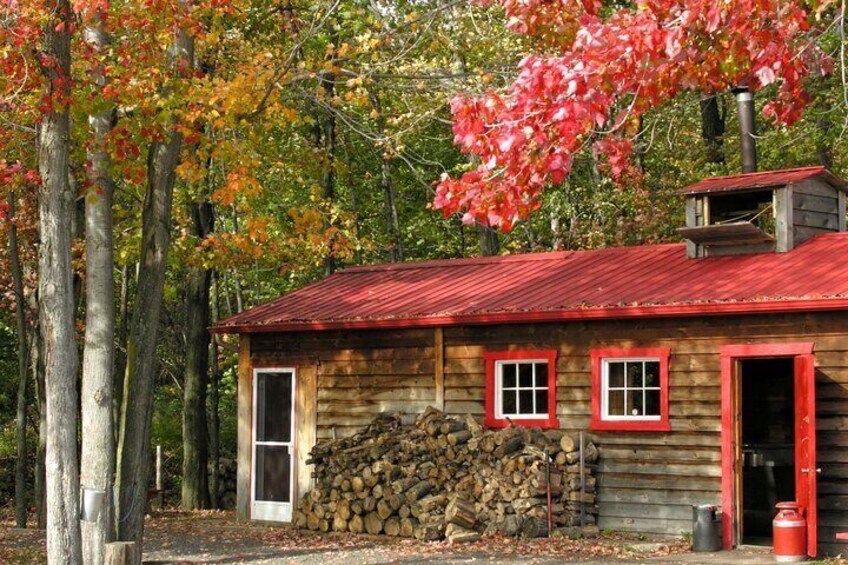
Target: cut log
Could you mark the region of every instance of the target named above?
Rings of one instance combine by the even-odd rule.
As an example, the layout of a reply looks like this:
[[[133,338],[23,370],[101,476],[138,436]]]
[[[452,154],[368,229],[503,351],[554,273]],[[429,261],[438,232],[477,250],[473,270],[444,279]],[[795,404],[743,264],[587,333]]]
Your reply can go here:
[[[411,518],[402,518],[400,521],[400,536],[408,538],[414,536],[414,529],[417,523]]]
[[[536,538],[548,536],[548,524],[546,520],[541,518],[527,518],[523,521],[522,528],[522,536],[526,538]]]
[[[136,565],[140,562],[136,559],[135,542],[112,542],[105,544],[104,561],[104,565]]]
[[[379,517],[384,520],[388,519],[394,512],[389,503],[385,500],[380,500],[376,506],[376,511]]]
[[[364,521],[361,515],[356,514],[351,517],[349,521],[348,526],[349,531],[356,534],[361,534],[364,530]]]
[[[400,535],[400,519],[396,517],[391,517],[386,520],[383,528],[385,532],[388,536],[396,537]]]
[[[513,437],[506,440],[493,451],[494,456],[501,459],[508,455],[517,451],[523,447],[523,439],[520,437]]]
[[[453,523],[451,523],[446,526],[445,532],[445,536],[448,540],[450,544],[474,542],[480,540],[481,537],[479,533],[474,530],[465,528]]]
[[[477,523],[477,516],[474,504],[463,499],[458,496],[454,495],[448,504],[445,511],[445,519],[446,523],[454,524],[466,529],[473,529]]]
[[[382,532],[384,524],[383,520],[376,512],[372,512],[367,514],[364,519],[365,529],[369,534],[374,535],[380,534]]]
[[[560,446],[563,452],[569,453],[574,452],[578,450],[578,439],[576,436],[569,434],[563,434],[560,440]]]
[[[447,435],[447,442],[452,446],[462,445],[472,438],[472,432],[468,430],[459,430],[451,433]]]
[[[405,493],[407,503],[411,504],[416,502],[431,492],[434,486],[428,481],[420,481]]]
[[[424,524],[424,523],[419,524],[414,530],[414,537],[421,541],[434,541],[444,538],[445,528],[444,522],[435,521]]]

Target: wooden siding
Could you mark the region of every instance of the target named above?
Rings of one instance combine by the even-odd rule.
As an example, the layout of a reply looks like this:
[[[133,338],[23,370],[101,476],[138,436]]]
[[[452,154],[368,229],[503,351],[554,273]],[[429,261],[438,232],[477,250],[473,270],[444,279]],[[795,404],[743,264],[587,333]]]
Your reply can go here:
[[[256,366],[272,366],[281,365],[316,368],[317,380],[316,436],[318,440],[350,435],[373,419],[380,412],[418,413],[436,401],[436,369],[433,329],[397,331],[299,333],[283,334],[257,334],[251,338],[251,359]]]
[[[483,417],[485,410],[485,371],[482,353],[487,350],[557,349],[557,414],[562,428],[573,431],[586,430],[590,417],[590,349],[597,347],[670,347],[670,432],[595,432],[592,437],[601,447],[599,482],[600,527],[620,530],[675,535],[691,530],[691,503],[720,503],[720,386],[719,347],[725,344],[807,341],[815,342],[818,412],[818,457],[823,471],[819,483],[820,533],[822,549],[831,553],[848,550],[848,545],[831,543],[836,532],[848,522],[848,321],[844,313],[581,322],[517,325],[448,327],[441,332],[442,356],[437,350],[434,330],[418,330],[304,333],[252,335],[250,357],[253,365],[312,365],[317,371],[317,439],[350,434],[380,411],[398,411],[413,414],[436,402],[439,369],[443,370],[445,411],[452,414]],[[445,366],[438,368],[436,360],[443,357]]]
[[[808,179],[794,186],[792,190],[793,209],[789,211],[794,230],[792,243],[796,246],[810,238],[823,233],[839,231],[845,220],[844,200],[839,197],[842,192],[823,182],[815,179]]]
[[[600,524],[602,528],[675,535],[691,530],[691,503],[720,504],[720,345],[734,343],[812,341],[816,343],[819,450],[818,455],[823,472],[819,482],[820,533],[823,549],[833,552],[848,550],[845,545],[832,544],[834,533],[848,522],[848,462],[848,412],[848,321],[843,314],[820,315],[781,315],[726,319],[722,318],[450,328],[445,328],[445,394],[447,411],[456,414],[483,414],[485,373],[481,354],[488,349],[558,349],[558,417],[562,428],[575,431],[587,428],[591,414],[590,349],[597,347],[671,347],[670,367],[670,433],[616,432],[596,432],[592,436],[601,447],[599,486]]]

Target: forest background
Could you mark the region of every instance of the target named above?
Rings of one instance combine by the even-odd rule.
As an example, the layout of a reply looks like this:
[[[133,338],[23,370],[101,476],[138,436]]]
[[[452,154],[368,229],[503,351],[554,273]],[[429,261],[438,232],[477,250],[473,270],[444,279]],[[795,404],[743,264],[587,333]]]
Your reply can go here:
[[[507,91],[527,54],[562,50],[561,36],[527,28],[530,19],[508,0],[499,5],[453,0],[380,0],[27,2],[7,0],[0,9],[0,180],[3,192],[0,214],[0,496],[33,524],[44,524],[44,454],[46,443],[43,322],[40,318],[39,212],[47,174],[39,167],[44,118],[61,106],[68,112],[71,269],[70,292],[78,355],[91,343],[89,312],[104,301],[114,311],[113,331],[106,331],[114,352],[112,430],[116,444],[131,426],[122,420],[121,399],[143,329],[134,312],[154,312],[151,363],[151,444],[164,448],[167,502],[190,508],[221,507],[216,475],[205,471],[218,460],[235,458],[235,340],[210,336],[204,329],[218,320],[352,265],[676,241],[685,216],[678,188],[705,177],[740,172],[741,160],[734,98],[729,88],[681,90],[615,123],[618,137],[628,141],[627,167],[592,142],[606,139],[603,127],[584,134],[566,173],[546,182],[544,191],[513,223],[464,213],[436,197],[440,179],[462,176],[480,166],[455,144],[451,104],[457,94]],[[847,170],[848,89],[845,77],[844,2],[803,3],[805,26],[794,34],[795,56],[805,58],[803,112],[779,123],[761,111],[782,86],[774,77],[756,75],[759,162],[762,170],[822,164],[838,174]],[[62,61],[41,48],[44,28],[70,43],[69,78],[57,71]],[[630,2],[602,2],[583,9],[602,18],[635,7]],[[152,271],[145,260],[164,241],[160,281],[145,279]],[[727,59],[721,72],[745,74],[749,63]],[[161,310],[145,302],[161,283]],[[105,244],[114,251],[108,262],[96,252]],[[574,20],[555,30],[565,38]],[[495,231],[480,221],[511,229]]]

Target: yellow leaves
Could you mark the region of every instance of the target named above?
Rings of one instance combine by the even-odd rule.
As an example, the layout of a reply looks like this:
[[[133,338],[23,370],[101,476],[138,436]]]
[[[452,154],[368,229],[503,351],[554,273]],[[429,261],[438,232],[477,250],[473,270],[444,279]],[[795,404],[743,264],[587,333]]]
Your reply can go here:
[[[204,178],[206,174],[206,169],[193,159],[185,159],[177,166],[176,171],[177,177],[183,181],[189,184],[201,182]]]
[[[250,169],[243,165],[240,165],[228,173],[225,185],[214,191],[212,198],[214,202],[223,206],[231,206],[239,196],[249,199],[258,196],[262,191],[262,187]]]

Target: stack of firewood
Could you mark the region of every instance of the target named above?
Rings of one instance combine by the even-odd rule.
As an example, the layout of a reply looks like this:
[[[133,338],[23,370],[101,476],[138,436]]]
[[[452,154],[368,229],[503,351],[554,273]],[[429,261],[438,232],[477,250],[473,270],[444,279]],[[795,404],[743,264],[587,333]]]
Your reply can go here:
[[[380,534],[432,540],[447,538],[454,542],[474,540],[486,532],[537,537],[549,534],[549,518],[553,528],[595,523],[593,463],[597,460],[597,449],[588,441],[584,447],[584,472],[580,474],[580,453],[576,438],[561,432],[511,427],[499,430],[484,429],[471,417],[463,421],[430,407],[411,424],[404,425],[400,416],[384,414],[352,437],[324,442],[313,448],[309,462],[314,466],[314,488],[300,500],[294,524],[312,530]]]

